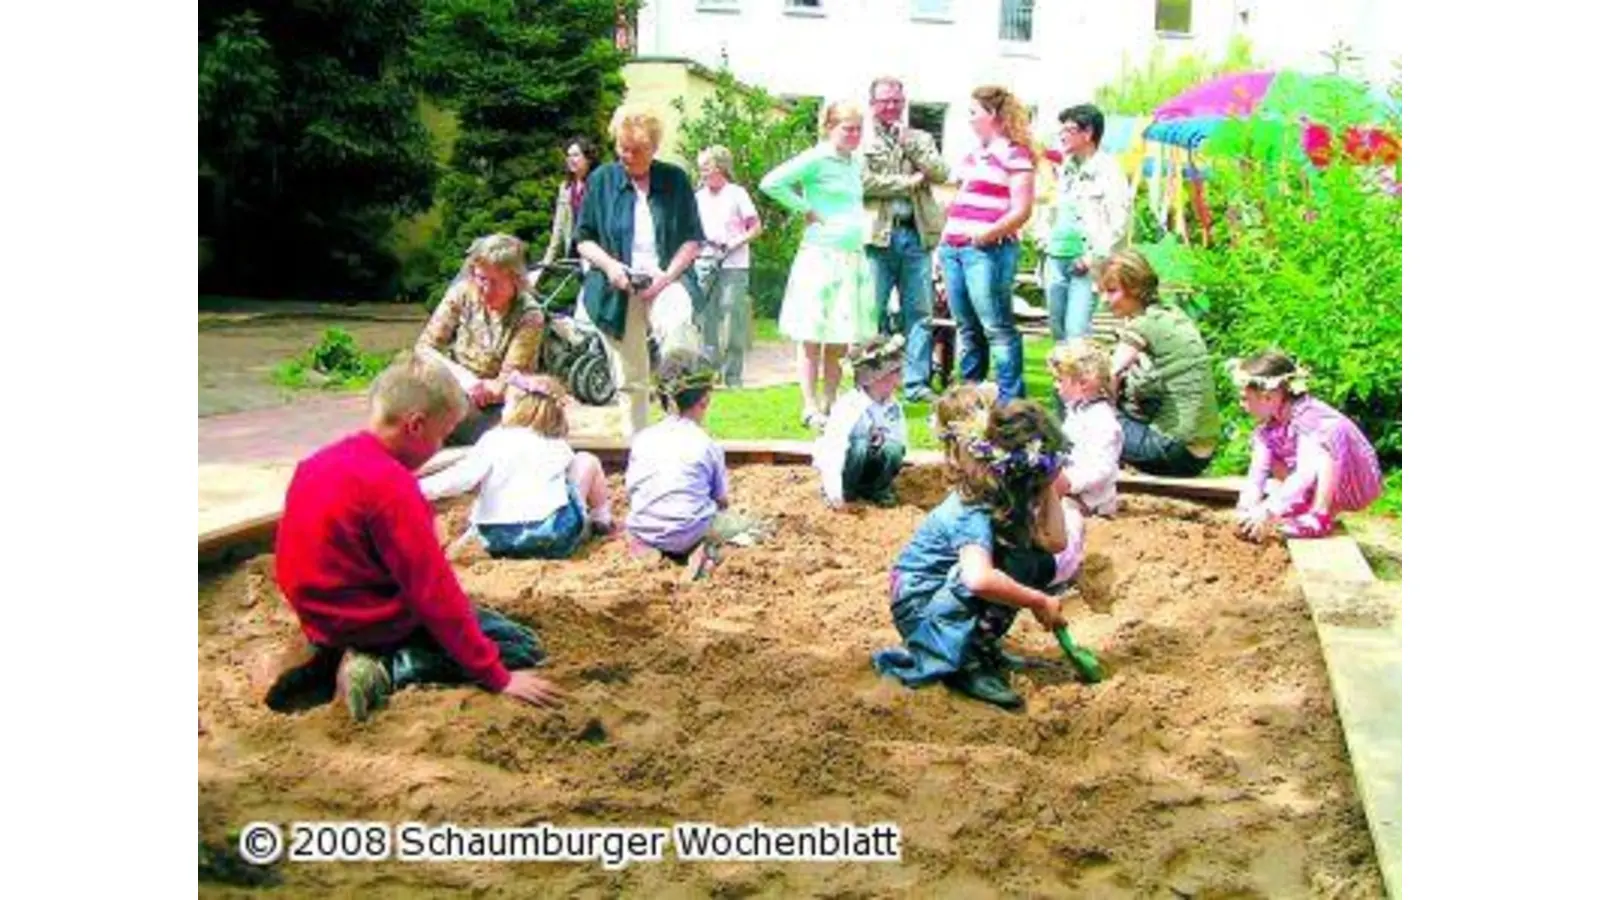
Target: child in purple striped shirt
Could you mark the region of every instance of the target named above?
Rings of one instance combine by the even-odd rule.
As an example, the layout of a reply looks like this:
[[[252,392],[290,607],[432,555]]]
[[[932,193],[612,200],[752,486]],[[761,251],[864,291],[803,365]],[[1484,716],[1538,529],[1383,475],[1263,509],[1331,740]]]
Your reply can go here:
[[[1232,366],[1234,380],[1246,411],[1260,424],[1254,433],[1251,465],[1245,490],[1241,494],[1237,514],[1240,533],[1253,540],[1262,540],[1274,527],[1287,537],[1304,538],[1322,537],[1331,533],[1334,517],[1342,512],[1366,509],[1382,491],[1382,479],[1375,451],[1358,426],[1338,410],[1310,395],[1305,385],[1306,373],[1282,352],[1268,351]]]

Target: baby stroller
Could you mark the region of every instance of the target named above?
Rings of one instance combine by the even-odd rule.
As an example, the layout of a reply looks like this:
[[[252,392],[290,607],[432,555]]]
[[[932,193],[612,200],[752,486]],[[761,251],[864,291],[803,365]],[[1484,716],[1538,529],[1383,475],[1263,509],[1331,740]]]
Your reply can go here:
[[[932,315],[930,320],[931,358],[930,386],[937,393],[942,393],[950,387],[957,354],[957,331],[951,312],[942,268],[936,267],[932,277],[933,292]]]
[[[608,355],[598,330],[590,323],[580,321],[571,314],[555,311],[557,299],[582,271],[578,261],[562,260],[533,268],[557,277],[549,290],[541,290],[543,283],[534,288],[535,300],[546,315],[546,331],[539,351],[538,370],[561,380],[576,399],[587,405],[606,406],[616,397],[617,389]]]

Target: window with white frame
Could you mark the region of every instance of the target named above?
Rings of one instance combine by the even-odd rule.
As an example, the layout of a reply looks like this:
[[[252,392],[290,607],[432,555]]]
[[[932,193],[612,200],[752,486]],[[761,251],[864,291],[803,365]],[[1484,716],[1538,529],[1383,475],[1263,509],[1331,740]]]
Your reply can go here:
[[[1024,42],[1031,42],[1033,33],[1033,22],[1034,0],[1002,0],[1001,5],[1000,37],[1001,41]]]
[[[697,10],[705,12],[739,12],[740,0],[697,0]]]
[[[911,0],[911,19],[916,20],[944,22],[953,22],[952,0]]]
[[[1193,0],[1156,0],[1155,19],[1155,31],[1163,34],[1186,35],[1192,34]]]
[[[787,11],[812,12],[822,12],[822,0],[785,0],[785,7]]]

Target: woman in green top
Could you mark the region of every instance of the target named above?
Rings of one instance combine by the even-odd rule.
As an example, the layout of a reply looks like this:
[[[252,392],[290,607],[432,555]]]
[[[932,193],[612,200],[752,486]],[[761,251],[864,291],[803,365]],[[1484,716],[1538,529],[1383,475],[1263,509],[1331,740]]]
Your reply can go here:
[[[1115,252],[1103,267],[1099,287],[1113,314],[1124,321],[1112,359],[1113,378],[1120,401],[1118,415],[1124,434],[1123,462],[1149,474],[1184,477],[1198,476],[1209,463],[1221,431],[1211,357],[1195,324],[1178,309],[1156,304],[1158,278],[1145,257],[1130,249]]]
[[[877,333],[875,286],[864,248],[868,219],[863,203],[862,163],[854,155],[862,137],[863,111],[854,102],[836,101],[825,106],[821,116],[822,142],[770,171],[760,182],[760,189],[791,212],[804,215],[808,227],[792,265],[780,315],[780,330],[799,344],[798,362],[804,403],[803,420],[808,428],[821,429],[836,397],[842,374],[841,358],[848,345],[865,341]],[[823,390],[819,403],[816,385],[819,366],[822,370]]]

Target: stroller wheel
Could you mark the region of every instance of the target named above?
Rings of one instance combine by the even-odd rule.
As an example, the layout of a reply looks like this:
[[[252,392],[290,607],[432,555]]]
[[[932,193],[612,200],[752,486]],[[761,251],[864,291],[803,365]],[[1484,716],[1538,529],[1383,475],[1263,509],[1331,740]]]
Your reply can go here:
[[[569,382],[574,395],[583,403],[593,406],[603,406],[609,404],[617,394],[608,360],[603,357],[585,355],[575,362],[569,374]]]

